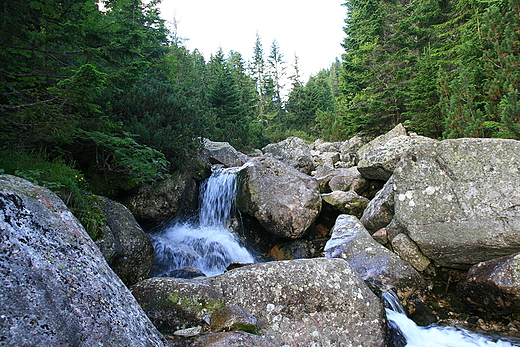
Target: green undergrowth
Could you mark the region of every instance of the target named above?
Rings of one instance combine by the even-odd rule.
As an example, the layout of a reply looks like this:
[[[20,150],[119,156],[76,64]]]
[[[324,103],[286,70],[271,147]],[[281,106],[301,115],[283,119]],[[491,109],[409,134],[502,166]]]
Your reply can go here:
[[[84,192],[89,188],[82,173],[63,160],[58,158],[51,159],[45,152],[35,152],[27,153],[19,151],[3,150],[0,153],[0,173],[14,175],[28,180],[35,184],[48,188],[57,194],[83,225],[92,239],[96,240],[102,237],[102,227],[105,222],[105,218],[99,206],[99,197]]]

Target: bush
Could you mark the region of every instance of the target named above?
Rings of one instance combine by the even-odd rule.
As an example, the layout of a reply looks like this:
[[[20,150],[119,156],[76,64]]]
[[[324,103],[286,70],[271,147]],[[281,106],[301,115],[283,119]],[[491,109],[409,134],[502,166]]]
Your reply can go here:
[[[20,177],[28,180],[35,184],[46,187],[56,193],[84,226],[87,232],[94,241],[102,237],[102,226],[104,225],[105,219],[102,212],[96,204],[98,202],[94,196],[83,193],[87,189],[87,185],[81,172],[66,164],[63,160],[57,159],[51,159],[44,153],[27,153],[5,150],[0,152],[0,172]]]

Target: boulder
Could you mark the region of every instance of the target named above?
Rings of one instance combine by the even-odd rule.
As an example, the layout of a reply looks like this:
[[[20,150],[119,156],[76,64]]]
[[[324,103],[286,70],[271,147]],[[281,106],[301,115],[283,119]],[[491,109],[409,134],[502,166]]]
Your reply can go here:
[[[155,277],[140,282],[131,288],[132,293],[154,325],[162,332],[174,332],[181,329],[207,324],[212,313],[226,306],[222,294],[217,290],[201,281],[175,278]]]
[[[419,247],[422,253],[439,265],[443,266],[466,269],[477,263],[520,252],[520,142],[513,140],[491,139],[456,139],[429,143],[419,147],[415,147],[404,156],[394,175],[395,222]]]
[[[149,320],[123,283],[109,267],[98,248],[89,237],[82,226],[56,195],[47,189],[34,185],[27,181],[13,176],[0,175],[0,271],[2,275],[2,285],[0,289],[0,335],[3,345],[16,346],[166,346],[166,342]]]
[[[425,143],[434,142],[435,140],[426,137],[414,135],[415,136],[402,135],[390,138],[388,141],[380,144],[380,137],[373,140],[380,145],[376,145],[371,142],[363,147],[358,152],[358,169],[365,178],[370,179],[385,180],[389,179],[403,154],[407,152],[411,148],[418,146]]]
[[[384,346],[384,319],[382,306],[379,300],[368,288],[356,272],[342,259],[313,258],[255,264],[227,272],[206,280],[214,286],[220,288],[225,301],[229,304],[235,304],[251,312],[259,321],[260,330],[258,334],[277,344],[297,347],[318,346],[323,347],[338,346],[364,346],[371,347]]]
[[[227,332],[222,332],[205,334],[196,338],[193,343],[189,344],[188,347],[280,347],[280,346],[271,342],[263,337],[242,331],[231,331]]]
[[[400,136],[406,136],[408,135],[406,130],[402,124],[397,124],[390,132],[384,134],[377,137],[373,140],[367,143],[363,143],[363,146],[358,147],[357,154],[359,160],[366,159],[366,158],[370,152],[383,146],[391,139]],[[345,144],[345,147],[341,146],[341,150],[345,150],[346,147],[350,145],[351,138],[348,143]],[[357,143],[362,143],[361,141],[357,141]]]
[[[359,218],[363,213],[369,202],[367,198],[359,195],[354,191],[334,191],[330,193],[322,194],[322,199],[341,213],[353,215],[357,216]]]
[[[392,220],[394,213],[394,202],[393,179],[392,176],[369,203],[364,211],[360,221],[363,225],[370,233],[374,233],[382,228],[386,227]]]
[[[207,160],[212,164],[219,164],[223,165],[227,167],[238,167],[243,165],[249,160],[248,156],[238,151],[227,142],[214,142],[204,138],[203,143],[204,148],[203,151],[203,157]]]
[[[183,204],[195,205],[196,207],[198,190],[196,182],[189,172],[185,171],[177,171],[168,178],[155,182],[142,184],[134,191],[130,193],[123,200],[124,205],[127,206],[132,213],[139,221],[146,222],[157,222],[174,218]]]
[[[363,136],[357,135],[345,141],[340,145],[339,151],[340,149],[340,160],[348,164],[348,166],[356,166],[358,162],[357,151],[368,142]]]
[[[314,146],[315,150],[321,153],[330,152],[338,152],[339,154],[339,149],[342,144],[342,142],[325,142],[321,140],[317,140],[314,142]]]
[[[357,194],[362,195],[369,190],[369,182],[364,178],[362,176],[357,167],[353,167],[345,169],[338,169],[336,175],[330,179],[328,184],[332,192],[337,190],[346,191],[351,190],[356,192]]]
[[[297,137],[290,137],[276,144],[270,144],[263,148],[262,149],[263,153],[283,162],[303,173],[310,174],[315,165],[315,164],[312,158],[310,146],[306,144],[303,140]]]
[[[333,166],[328,165],[318,164],[317,169],[311,173],[312,177],[315,177],[319,185],[320,192],[324,193],[331,192],[331,190],[328,184],[332,178],[336,176],[338,172]]]
[[[383,291],[394,289],[401,294],[401,298],[415,301],[425,289],[425,283],[422,277],[413,267],[398,256],[374,240],[355,216],[347,215],[343,214],[338,217],[332,231],[331,237],[325,246],[324,253],[325,257],[330,258],[341,258],[347,261],[360,276],[364,280]]]
[[[256,218],[266,230],[275,235],[286,238],[300,238],[315,220],[319,214],[322,203],[317,181],[313,178],[300,172],[293,168],[275,159],[268,157],[263,158],[253,158],[248,166],[239,172],[239,187],[237,195],[237,206],[240,211]]]
[[[144,232],[128,209],[124,205],[100,196],[98,204],[106,219],[106,223],[103,227],[103,232],[104,236],[96,242],[107,262],[112,269],[128,287],[147,277],[151,271],[154,253],[153,247],[146,233]]]
[[[415,268],[418,271],[424,271],[430,265],[431,261],[423,254],[415,243],[404,233],[401,233],[392,239],[391,243],[393,251]]]
[[[500,315],[511,314],[520,314],[520,252],[512,255],[480,263],[472,267],[467,274],[466,278],[458,284],[457,289],[460,298],[476,308],[490,314]]]

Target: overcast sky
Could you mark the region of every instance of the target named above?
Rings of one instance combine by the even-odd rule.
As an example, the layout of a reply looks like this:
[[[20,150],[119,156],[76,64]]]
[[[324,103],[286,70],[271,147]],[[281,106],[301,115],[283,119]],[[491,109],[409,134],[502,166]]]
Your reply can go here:
[[[252,59],[257,31],[261,38],[265,56],[269,55],[272,42],[275,38],[289,68],[293,63],[295,53],[299,58],[299,66],[305,78],[329,66],[338,57],[344,52],[341,46],[344,36],[343,29],[346,12],[346,8],[342,4],[345,0],[254,0],[162,0],[161,13],[165,20],[177,19],[178,37],[186,38],[185,45],[191,50],[197,48],[207,59],[221,47],[226,55],[230,50],[239,51],[247,62]]]

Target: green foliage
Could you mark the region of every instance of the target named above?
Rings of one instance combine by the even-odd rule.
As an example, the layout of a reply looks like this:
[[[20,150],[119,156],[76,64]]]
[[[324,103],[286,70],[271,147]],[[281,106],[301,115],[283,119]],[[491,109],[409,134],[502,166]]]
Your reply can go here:
[[[459,1],[424,0],[411,2],[349,0],[347,4],[348,13],[341,80],[341,95],[339,99],[339,111],[349,136],[361,131],[375,136],[400,122],[406,122],[409,129],[433,138],[452,137],[504,137],[519,138],[520,121],[518,100],[520,79],[519,65],[520,27],[519,5],[517,0]]]
[[[86,196],[84,190],[88,188],[84,177],[81,172],[73,168],[60,159],[52,159],[44,153],[28,153],[4,150],[0,152],[0,170],[2,173],[14,175],[28,180],[35,184],[43,186],[58,194],[60,197],[83,225],[90,236],[95,240],[102,237],[102,227],[105,222],[105,218],[101,211],[91,196]]]
[[[93,142],[95,146],[95,161],[97,164],[97,169],[103,173],[107,179],[113,178],[112,184],[126,190],[131,189],[144,182],[150,182],[167,177],[169,163],[165,158],[164,154],[147,146],[138,143],[133,139],[129,133],[124,133],[125,137],[118,137],[98,132],[84,132],[85,139],[87,142]]]

